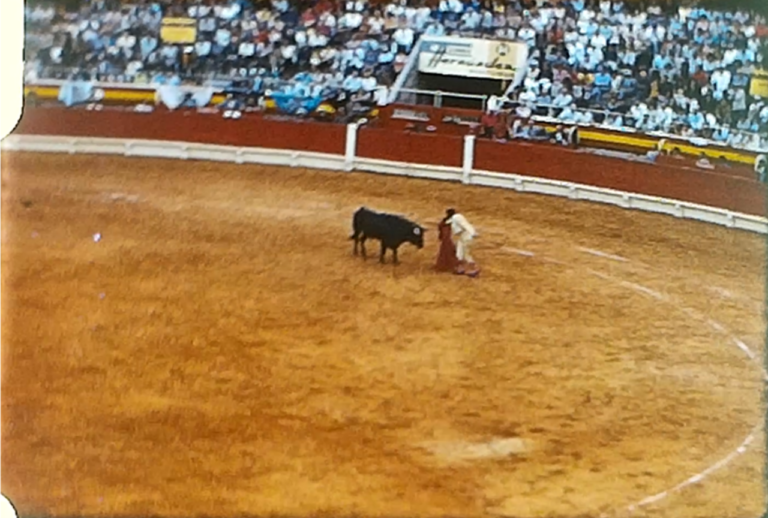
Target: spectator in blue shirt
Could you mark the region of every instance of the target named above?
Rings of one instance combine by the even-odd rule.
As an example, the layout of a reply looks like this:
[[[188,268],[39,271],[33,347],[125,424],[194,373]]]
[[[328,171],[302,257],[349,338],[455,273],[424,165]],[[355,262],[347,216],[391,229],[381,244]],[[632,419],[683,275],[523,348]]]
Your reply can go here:
[[[601,68],[601,70],[594,76],[593,85],[602,90],[609,90],[611,86],[612,82],[612,78],[610,74]]]
[[[362,81],[357,71],[353,71],[350,75],[346,77],[342,84],[342,88],[349,93],[358,92],[362,87]]]
[[[700,111],[696,110],[687,115],[688,124],[696,131],[700,131],[704,128],[705,119],[704,115]]]

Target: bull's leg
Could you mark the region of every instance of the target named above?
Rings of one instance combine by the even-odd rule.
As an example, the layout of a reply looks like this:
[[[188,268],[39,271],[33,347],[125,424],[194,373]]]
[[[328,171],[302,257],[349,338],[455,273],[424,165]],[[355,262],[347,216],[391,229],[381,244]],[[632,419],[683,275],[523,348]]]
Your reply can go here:
[[[360,239],[360,246],[363,259],[367,259],[367,253],[365,247],[366,236],[364,234]]]
[[[387,248],[384,242],[381,243],[380,259],[379,263],[384,264],[385,262],[385,258],[386,248]]]
[[[352,236],[352,238],[354,241],[353,249],[353,253],[356,257],[357,256],[359,252],[358,251],[359,238],[357,234],[356,234]]]
[[[394,248],[393,249],[393,263],[394,265],[398,265],[399,264],[398,255],[398,248],[396,247]]]

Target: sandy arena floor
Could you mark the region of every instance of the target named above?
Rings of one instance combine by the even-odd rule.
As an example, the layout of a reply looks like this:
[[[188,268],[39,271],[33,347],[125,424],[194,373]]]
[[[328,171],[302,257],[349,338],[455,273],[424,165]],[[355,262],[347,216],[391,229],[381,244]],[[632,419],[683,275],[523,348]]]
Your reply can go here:
[[[156,160],[7,153],[2,164],[2,490],[25,516],[234,516],[250,515],[419,517],[462,516],[568,517],[629,514],[628,507],[649,498],[633,515],[673,518],[756,517],[762,508],[761,381],[764,239],[695,222],[558,199],[396,177]],[[438,248],[434,229],[424,250],[403,246],[399,268],[351,256],[350,214],[361,205],[406,214],[433,228],[447,206],[459,207],[482,232],[475,251],[484,273],[476,280],[430,271]],[[705,471],[722,459],[728,460],[718,471]]]

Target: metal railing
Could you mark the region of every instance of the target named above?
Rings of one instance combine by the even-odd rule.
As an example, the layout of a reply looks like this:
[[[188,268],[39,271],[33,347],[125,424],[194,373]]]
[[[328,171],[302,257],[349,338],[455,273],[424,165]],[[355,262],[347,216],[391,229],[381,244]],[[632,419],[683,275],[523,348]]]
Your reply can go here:
[[[645,135],[663,138],[673,138],[687,140],[693,144],[702,143],[709,145],[719,145],[737,149],[763,153],[768,152],[768,137],[756,132],[734,129],[729,129],[730,135],[739,135],[743,141],[758,143],[757,145],[735,144],[697,136],[690,137],[665,131],[661,129],[653,129],[637,128],[637,119],[628,113],[613,112],[605,109],[581,108],[574,110],[574,114],[593,113],[593,123],[584,123],[571,120],[567,121],[563,120],[558,117],[564,108],[552,104],[540,103],[534,104],[516,100],[507,100],[502,107],[506,110],[512,110],[523,105],[531,109],[533,119],[538,121],[555,123],[562,122],[584,127],[592,127]],[[623,123],[619,126],[604,122],[610,120],[615,120],[616,117],[621,117]]]
[[[688,139],[693,143],[699,142],[724,146],[736,149],[764,153],[768,152],[768,140],[758,133],[735,129],[730,130],[730,135],[737,135],[750,144],[738,143],[734,144],[700,137],[688,137],[659,130],[650,130],[636,127],[636,120],[631,115],[594,108],[579,108],[573,112],[580,114],[590,111],[593,115],[593,123],[587,123],[561,120],[558,116],[563,108],[552,104],[523,102],[518,100],[506,100],[502,106],[506,109],[512,109],[524,105],[530,108],[534,120],[554,123],[565,122],[583,127],[593,127],[629,133],[650,135],[666,138]],[[404,88],[400,88],[395,95],[390,96],[389,103],[406,104],[418,106],[427,105],[442,109],[444,99],[461,99],[474,101],[472,108],[485,111],[490,96],[486,95]],[[192,74],[178,74],[184,82],[214,88],[220,92],[234,81],[249,78],[238,73],[227,75],[213,73],[200,75]],[[133,78],[144,80],[107,83],[99,81],[98,88],[152,88],[158,85],[151,83],[153,73],[147,73]],[[290,84],[290,80],[260,76],[263,82],[263,88],[275,90],[286,84]],[[42,79],[29,83],[44,86],[54,86],[63,84],[64,79]],[[61,76],[66,77],[79,70],[64,67],[55,67]],[[604,121],[615,119],[618,115],[622,118],[622,125],[605,124]]]
[[[443,99],[449,98],[477,100],[477,109],[485,109],[486,104],[489,97],[488,95],[472,94],[467,94],[455,92],[446,92],[438,90],[429,90],[400,88],[392,103],[414,104],[419,105],[428,104],[440,109],[443,105]],[[419,98],[423,99],[425,97],[432,98],[428,103],[420,102]],[[411,99],[416,99],[416,102],[408,102],[407,97]]]
[[[587,108],[581,108],[574,110],[574,114],[581,115],[588,112],[593,113],[593,122],[589,123],[580,122],[573,120],[563,120],[557,117],[564,108],[552,104],[542,103],[533,103],[515,100],[505,100],[501,106],[504,111],[510,111],[523,105],[531,109],[531,119],[541,122],[558,123],[567,123],[582,127],[592,127],[634,134],[650,135],[662,138],[674,138],[688,140],[693,144],[702,143],[709,145],[719,145],[736,149],[764,153],[768,152],[768,140],[761,134],[749,131],[734,129],[729,130],[730,135],[737,135],[741,137],[742,141],[750,144],[724,142],[697,136],[692,137],[666,132],[661,129],[650,130],[636,127],[637,120],[627,113],[613,112],[605,109]],[[483,95],[412,89],[401,89],[394,102],[400,104],[427,105],[439,108],[443,106],[442,99],[448,97],[479,100],[477,108],[485,111],[490,96]],[[617,116],[622,118],[622,125],[609,124],[604,121],[615,120]],[[408,99],[404,99],[400,92],[411,95]],[[432,96],[431,100],[425,102],[423,98]]]

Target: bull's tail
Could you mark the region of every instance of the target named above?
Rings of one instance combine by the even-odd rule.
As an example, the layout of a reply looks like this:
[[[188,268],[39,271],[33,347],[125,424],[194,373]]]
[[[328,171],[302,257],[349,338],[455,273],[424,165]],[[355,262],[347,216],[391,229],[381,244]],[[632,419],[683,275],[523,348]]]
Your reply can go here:
[[[361,219],[364,213],[367,209],[363,206],[358,209],[353,215],[353,232],[349,239],[350,240],[354,240],[358,239],[358,238],[361,233],[361,226],[362,224]]]

